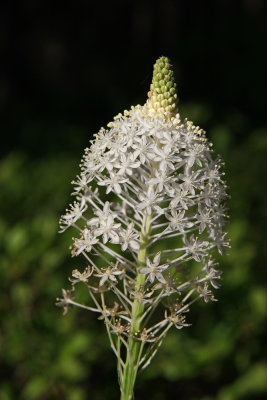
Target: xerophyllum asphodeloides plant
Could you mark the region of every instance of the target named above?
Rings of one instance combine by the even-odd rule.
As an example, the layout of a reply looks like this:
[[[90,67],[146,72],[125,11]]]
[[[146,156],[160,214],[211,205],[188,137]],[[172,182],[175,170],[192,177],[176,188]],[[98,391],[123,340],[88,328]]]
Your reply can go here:
[[[86,150],[81,163],[81,173],[73,183],[75,200],[60,221],[61,232],[70,227],[77,229],[77,236],[73,240],[71,251],[73,256],[84,255],[84,271],[80,268],[73,271],[71,279],[72,290],[64,290],[57,304],[67,310],[71,304],[93,311],[106,327],[111,346],[117,358],[117,368],[122,400],[132,400],[137,372],[148,365],[171,327],[179,329],[189,325],[186,321],[186,316],[192,304],[199,298],[207,302],[214,299],[212,289],[217,289],[221,274],[213,257],[223,253],[223,248],[228,245],[223,228],[225,224],[225,210],[223,203],[227,196],[221,170],[222,160],[213,156],[211,145],[202,130],[187,120],[181,122],[177,106],[177,95],[171,66],[167,57],[160,57],[155,64],[152,82],[146,103],[116,116],[107,129],[101,128]],[[73,295],[77,284],[85,284],[88,290],[88,305],[79,304]]]

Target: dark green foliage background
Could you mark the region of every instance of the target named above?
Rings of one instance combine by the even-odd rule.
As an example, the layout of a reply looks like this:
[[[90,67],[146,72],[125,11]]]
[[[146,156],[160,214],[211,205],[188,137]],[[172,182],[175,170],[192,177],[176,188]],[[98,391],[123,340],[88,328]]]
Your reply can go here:
[[[180,331],[172,330],[160,351],[147,370],[139,376],[136,389],[136,399],[231,400],[267,399],[267,353],[266,228],[267,224],[266,181],[267,138],[266,105],[263,89],[265,84],[266,55],[262,54],[265,29],[263,1],[247,2],[213,2],[204,8],[196,2],[117,2],[104,7],[79,1],[74,4],[25,1],[14,11],[4,6],[1,14],[3,31],[2,49],[5,56],[0,88],[3,120],[0,171],[0,314],[1,321],[0,342],[0,400],[86,400],[119,399],[114,356],[110,349],[103,324],[95,315],[81,310],[71,309],[65,317],[54,304],[63,287],[69,287],[68,277],[73,269],[85,266],[81,258],[71,259],[68,248],[73,232],[58,235],[58,219],[70,200],[71,181],[79,171],[78,164],[92,134],[131,104],[144,103],[155,59],[162,54],[170,56],[174,65],[179,89],[181,116],[192,120],[206,130],[216,152],[222,155],[226,163],[225,171],[231,197],[228,203],[230,218],[228,229],[232,246],[227,257],[219,258],[224,273],[222,287],[216,294],[219,302],[210,304],[198,303],[191,310],[187,320],[193,325]]]

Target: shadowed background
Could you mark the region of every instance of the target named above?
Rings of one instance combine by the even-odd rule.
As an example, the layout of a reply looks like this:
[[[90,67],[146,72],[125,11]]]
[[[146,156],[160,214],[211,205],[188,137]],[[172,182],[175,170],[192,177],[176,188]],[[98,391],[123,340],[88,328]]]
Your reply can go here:
[[[0,13],[0,44],[3,57],[0,69],[1,144],[0,179],[0,313],[1,321],[0,344],[0,400],[87,400],[119,399],[114,356],[109,347],[103,323],[93,314],[72,308],[65,317],[54,305],[62,287],[69,288],[68,277],[73,269],[85,266],[82,258],[71,259],[68,248],[73,232],[57,235],[59,218],[70,201],[71,181],[79,171],[79,161],[93,134],[112,120],[113,116],[132,105],[145,103],[155,60],[162,55],[169,56],[174,66],[182,116],[192,120],[206,130],[216,152],[221,154],[226,163],[225,171],[231,197],[228,202],[230,217],[228,230],[233,244],[228,256],[220,260],[224,275],[222,288],[216,293],[219,303],[194,305],[187,318],[193,327],[171,331],[160,351],[147,370],[137,380],[136,399],[237,400],[259,400],[267,398],[267,354],[265,340],[267,334],[266,249],[266,167],[267,145],[266,96],[266,17],[263,0],[229,1],[132,1],[92,2],[79,0],[63,2],[24,0],[18,4],[2,3]]]

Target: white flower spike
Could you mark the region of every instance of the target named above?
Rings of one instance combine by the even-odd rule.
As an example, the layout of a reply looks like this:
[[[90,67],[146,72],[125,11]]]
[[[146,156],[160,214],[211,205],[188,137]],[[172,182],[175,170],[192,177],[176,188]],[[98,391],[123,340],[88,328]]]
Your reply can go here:
[[[86,262],[84,274],[74,269],[73,291],[79,282],[86,285],[89,291],[91,305],[85,306],[73,301],[67,291],[63,292],[63,299],[59,299],[58,305],[63,306],[66,313],[68,304],[80,306],[100,313],[105,323],[112,348],[118,359],[118,371],[121,390],[121,400],[133,399],[133,390],[137,370],[149,364],[167,332],[173,326],[179,329],[188,325],[185,321],[185,314],[196,299],[201,298],[206,302],[214,299],[211,289],[220,287],[217,281],[221,276],[212,257],[229,245],[223,230],[226,217],[223,202],[227,197],[221,169],[223,163],[219,157],[215,158],[204,131],[187,120],[181,122],[177,105],[178,101],[172,68],[167,57],[160,57],[155,63],[152,82],[146,103],[116,116],[106,129],[101,129],[85,152],[81,165],[81,173],[74,182],[76,200],[60,221],[61,232],[72,226],[79,232],[72,247],[72,256],[83,255]],[[116,306],[111,306],[116,295]],[[122,346],[126,346],[126,351],[121,351]],[[161,303],[167,296],[168,302]],[[153,312],[153,322],[149,319]]]

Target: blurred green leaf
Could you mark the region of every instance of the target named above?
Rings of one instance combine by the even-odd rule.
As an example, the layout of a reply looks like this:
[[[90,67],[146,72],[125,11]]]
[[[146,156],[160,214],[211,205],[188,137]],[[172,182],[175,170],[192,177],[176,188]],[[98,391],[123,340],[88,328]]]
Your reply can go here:
[[[222,389],[220,395],[218,396],[218,400],[228,400],[249,399],[253,394],[262,395],[267,395],[267,364],[257,363],[250,368],[249,368],[247,372],[236,380],[233,384],[226,387]]]

